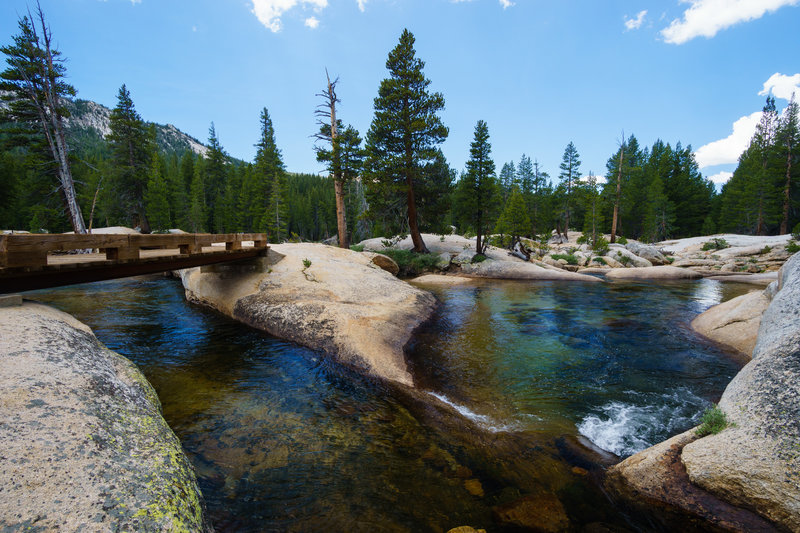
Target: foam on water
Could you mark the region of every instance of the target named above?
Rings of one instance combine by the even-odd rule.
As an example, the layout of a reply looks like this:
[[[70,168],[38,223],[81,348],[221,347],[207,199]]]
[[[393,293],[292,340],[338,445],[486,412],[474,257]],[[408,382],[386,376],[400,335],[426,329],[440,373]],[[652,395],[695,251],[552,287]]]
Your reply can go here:
[[[671,435],[689,428],[697,423],[703,410],[710,404],[684,387],[670,392],[660,394],[627,392],[627,401],[612,401],[602,406],[594,412],[586,415],[578,425],[578,431],[599,447],[620,456],[626,457],[649,447]]]
[[[453,409],[462,416],[470,420],[480,427],[493,433],[516,431],[519,428],[513,424],[503,424],[498,422],[486,415],[482,415],[477,413],[465,406],[458,404],[441,394],[430,391],[427,393]]]

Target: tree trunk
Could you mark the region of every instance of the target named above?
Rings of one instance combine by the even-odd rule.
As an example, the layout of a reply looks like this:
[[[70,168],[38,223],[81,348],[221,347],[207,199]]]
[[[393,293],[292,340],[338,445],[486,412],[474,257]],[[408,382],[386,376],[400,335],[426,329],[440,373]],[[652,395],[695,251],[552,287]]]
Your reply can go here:
[[[429,253],[429,252],[422,238],[418,227],[417,216],[413,187],[413,181],[411,176],[407,174],[407,189],[408,219],[410,234],[413,245],[413,252],[420,253]]]
[[[787,234],[789,230],[788,226],[788,222],[790,202],[791,172],[792,154],[793,144],[791,139],[788,144],[786,180],[784,190],[783,215],[779,233],[783,235]]]
[[[615,200],[613,213],[610,239],[610,243],[615,243],[617,227],[619,206],[621,193],[621,179],[624,150],[624,132],[623,135],[623,143],[620,149],[620,156],[618,166],[618,175]]]
[[[338,243],[340,248],[349,248],[349,244],[347,232],[345,202],[345,194],[344,183],[340,180],[334,180],[337,217],[338,237]]]

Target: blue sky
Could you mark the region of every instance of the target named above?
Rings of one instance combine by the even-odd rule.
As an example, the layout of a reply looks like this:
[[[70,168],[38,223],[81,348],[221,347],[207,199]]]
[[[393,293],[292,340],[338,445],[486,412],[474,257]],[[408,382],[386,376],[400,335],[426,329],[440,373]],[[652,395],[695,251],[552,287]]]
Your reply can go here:
[[[369,126],[379,83],[386,75],[385,60],[405,27],[414,33],[432,89],[444,94],[447,109],[441,115],[451,134],[442,149],[453,167],[463,169],[476,121],[487,121],[498,172],[504,161],[518,161],[522,153],[535,157],[554,178],[565,146],[572,140],[581,154],[583,173],[605,174],[605,162],[618,146],[622,131],[635,134],[643,146],[659,139],[693,145],[705,175],[723,181],[752,133],[768,90],[775,92],[779,109],[800,82],[797,30],[800,25],[800,0],[555,0],[40,0],[60,49],[68,59],[68,76],[81,97],[114,107],[118,88],[125,82],[141,115],[147,120],[173,124],[204,142],[212,120],[223,145],[231,155],[250,161],[254,155],[260,108],[269,108],[288,170],[299,172],[322,172],[313,152],[314,109],[325,80],[325,68],[339,78],[340,117],[364,134]],[[0,9],[0,42],[7,43],[17,31],[16,19],[27,10],[25,0],[4,0]]]

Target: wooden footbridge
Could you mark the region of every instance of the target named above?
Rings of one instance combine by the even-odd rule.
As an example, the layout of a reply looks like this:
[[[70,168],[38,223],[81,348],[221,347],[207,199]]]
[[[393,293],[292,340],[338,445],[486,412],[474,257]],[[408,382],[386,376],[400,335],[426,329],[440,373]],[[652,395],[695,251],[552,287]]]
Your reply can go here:
[[[0,294],[16,293],[24,291],[119,278],[250,259],[264,255],[267,249],[267,234],[163,234],[153,235],[131,234],[95,234],[85,235],[63,234],[12,234],[0,235]]]

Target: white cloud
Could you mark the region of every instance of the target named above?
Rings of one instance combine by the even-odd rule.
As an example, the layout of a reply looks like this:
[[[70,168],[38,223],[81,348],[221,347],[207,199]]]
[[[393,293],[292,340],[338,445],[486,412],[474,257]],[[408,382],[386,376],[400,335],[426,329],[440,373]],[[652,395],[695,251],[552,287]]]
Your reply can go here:
[[[359,10],[364,13],[367,0],[357,0]]]
[[[627,30],[634,30],[639,29],[642,25],[648,10],[642,10],[637,14],[635,18],[629,18],[625,17],[624,24]]]
[[[794,93],[800,96],[800,73],[790,76],[784,75],[779,73],[775,73],[763,84],[763,90],[757,94],[765,96],[771,93],[777,98],[783,99],[788,101]]]
[[[316,29],[319,25],[320,21],[315,17],[310,17],[305,20],[305,26],[306,26],[312,29]]]
[[[318,12],[328,6],[328,0],[252,0],[253,6],[252,11],[263,25],[273,32],[279,32],[282,27],[282,23],[281,18],[284,13],[297,6],[304,8],[312,8]]]
[[[760,18],[767,12],[773,12],[782,7],[797,5],[800,0],[680,0],[691,5],[684,13],[682,19],[674,19],[668,27],[660,32],[666,42],[672,44],[682,44],[700,36],[710,38],[714,36],[720,31],[741,22],[751,21]]]
[[[706,177],[715,184],[720,185],[725,183],[732,177],[733,173],[726,171],[721,171],[716,174]]]
[[[724,164],[736,164],[740,155],[747,147],[755,132],[757,124],[761,118],[762,112],[758,111],[747,116],[743,116],[734,122],[733,131],[729,137],[706,144],[695,151],[695,157],[700,168]]]
[[[504,10],[515,5],[511,0],[499,0]]]

